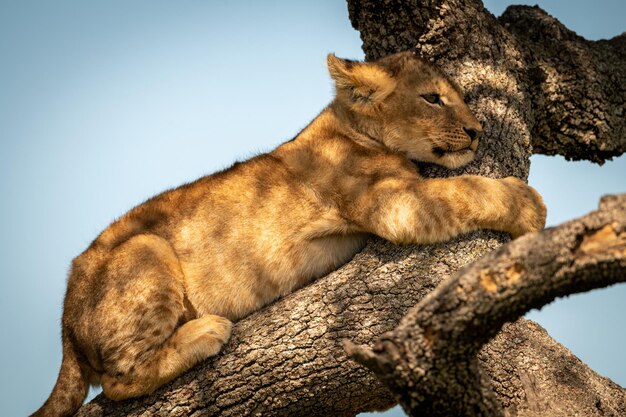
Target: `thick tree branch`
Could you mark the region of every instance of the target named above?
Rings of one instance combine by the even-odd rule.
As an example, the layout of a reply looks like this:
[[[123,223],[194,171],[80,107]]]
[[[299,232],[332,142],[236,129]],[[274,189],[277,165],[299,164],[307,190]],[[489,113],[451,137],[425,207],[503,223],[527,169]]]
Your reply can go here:
[[[499,332],[505,322],[515,320],[531,309],[541,307],[558,297],[626,281],[626,194],[603,198],[599,210],[582,218],[542,232],[523,237],[500,248],[460,271],[452,278],[441,284],[406,315],[396,329],[382,336],[372,350],[347,343],[346,348],[353,358],[374,371],[385,384],[391,388],[407,413],[417,416],[484,416],[503,415],[480,372],[476,355],[479,349]]]
[[[600,163],[626,151],[626,65],[626,32],[610,40],[588,41],[578,36],[540,8],[524,6],[512,6],[498,19],[516,38],[524,53],[528,77],[528,83],[538,110],[534,113],[533,152],[550,155],[560,154],[569,159],[585,159]]]

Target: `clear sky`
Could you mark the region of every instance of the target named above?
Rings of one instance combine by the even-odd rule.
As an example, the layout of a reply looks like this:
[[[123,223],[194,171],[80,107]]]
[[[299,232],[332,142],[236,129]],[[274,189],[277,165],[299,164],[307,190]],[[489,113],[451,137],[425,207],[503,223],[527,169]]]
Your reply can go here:
[[[60,319],[67,269],[70,263],[106,225],[133,206],[156,193],[227,166],[233,162],[270,149],[297,134],[331,99],[332,87],[324,65],[327,52],[350,58],[363,58],[358,33],[351,28],[344,1],[220,1],[112,1],[102,2],[64,1],[48,2],[0,0],[0,261],[3,266],[0,296],[0,328],[4,331],[0,348],[0,416],[24,416],[38,408],[53,388],[61,360]],[[620,286],[562,300],[531,316],[597,371],[626,386],[626,364],[623,355],[626,286]],[[594,209],[600,194],[626,191],[626,161],[623,157],[599,167],[586,163],[570,163],[559,158],[533,157],[530,182],[542,192],[549,207],[549,224],[556,224]],[[593,39],[611,37],[625,30],[626,4],[621,0],[585,1],[536,1],[581,35]],[[509,2],[487,1],[486,6],[498,15]]]

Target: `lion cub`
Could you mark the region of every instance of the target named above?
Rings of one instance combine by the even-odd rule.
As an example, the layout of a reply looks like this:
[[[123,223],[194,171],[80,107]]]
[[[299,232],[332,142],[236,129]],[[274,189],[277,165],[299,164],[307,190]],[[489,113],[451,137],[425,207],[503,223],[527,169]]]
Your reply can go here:
[[[58,380],[49,399],[35,416],[59,416],[72,414],[84,401],[89,383],[102,385],[105,395],[116,400],[147,394],[209,356],[217,354],[230,335],[231,323],[344,264],[360,250],[371,233],[398,244],[439,242],[481,228],[506,231],[515,237],[543,228],[546,210],[538,193],[516,178],[494,179],[468,175],[443,179],[423,179],[410,160],[427,161],[455,169],[473,160],[482,127],[463,100],[460,90],[436,68],[406,51],[368,64],[328,56],[328,68],[336,86],[336,99],[292,140],[267,153],[159,195],[138,206],[110,225],[72,264],[64,306],[62,325],[63,359]]]

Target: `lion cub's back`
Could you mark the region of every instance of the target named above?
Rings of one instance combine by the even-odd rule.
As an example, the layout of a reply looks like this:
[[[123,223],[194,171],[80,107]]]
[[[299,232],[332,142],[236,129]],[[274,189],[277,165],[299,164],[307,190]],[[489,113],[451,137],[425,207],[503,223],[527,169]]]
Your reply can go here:
[[[185,278],[189,299],[200,314],[212,313],[235,319],[247,314],[302,285],[314,277],[324,275],[349,259],[361,246],[364,239],[362,235],[346,235],[342,229],[344,222],[333,207],[324,204],[308,186],[302,183],[277,159],[270,155],[262,155],[214,176],[203,185],[206,189],[193,214],[182,219],[177,225],[172,237],[172,243],[179,257]]]

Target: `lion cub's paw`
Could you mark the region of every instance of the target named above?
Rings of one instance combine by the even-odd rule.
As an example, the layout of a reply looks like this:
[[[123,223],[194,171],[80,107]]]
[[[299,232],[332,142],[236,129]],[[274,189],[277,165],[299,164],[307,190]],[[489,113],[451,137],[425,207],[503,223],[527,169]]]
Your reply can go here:
[[[219,340],[224,344],[229,340],[231,334],[232,328],[232,322],[226,318],[220,316],[214,315],[210,315],[211,319],[211,326],[209,332],[215,336]]]
[[[178,349],[193,351],[194,363],[198,361],[217,354],[228,340],[231,333],[232,323],[227,319],[223,317],[215,315],[206,315],[197,319],[191,320],[180,327],[176,334],[174,346]]]
[[[511,201],[509,203],[511,206],[511,213],[515,216],[510,224],[510,229],[506,230],[511,234],[514,239],[527,233],[538,231],[544,228],[546,220],[547,210],[542,198],[538,192],[523,181],[515,177],[508,177],[500,180],[506,184],[510,192]]]

